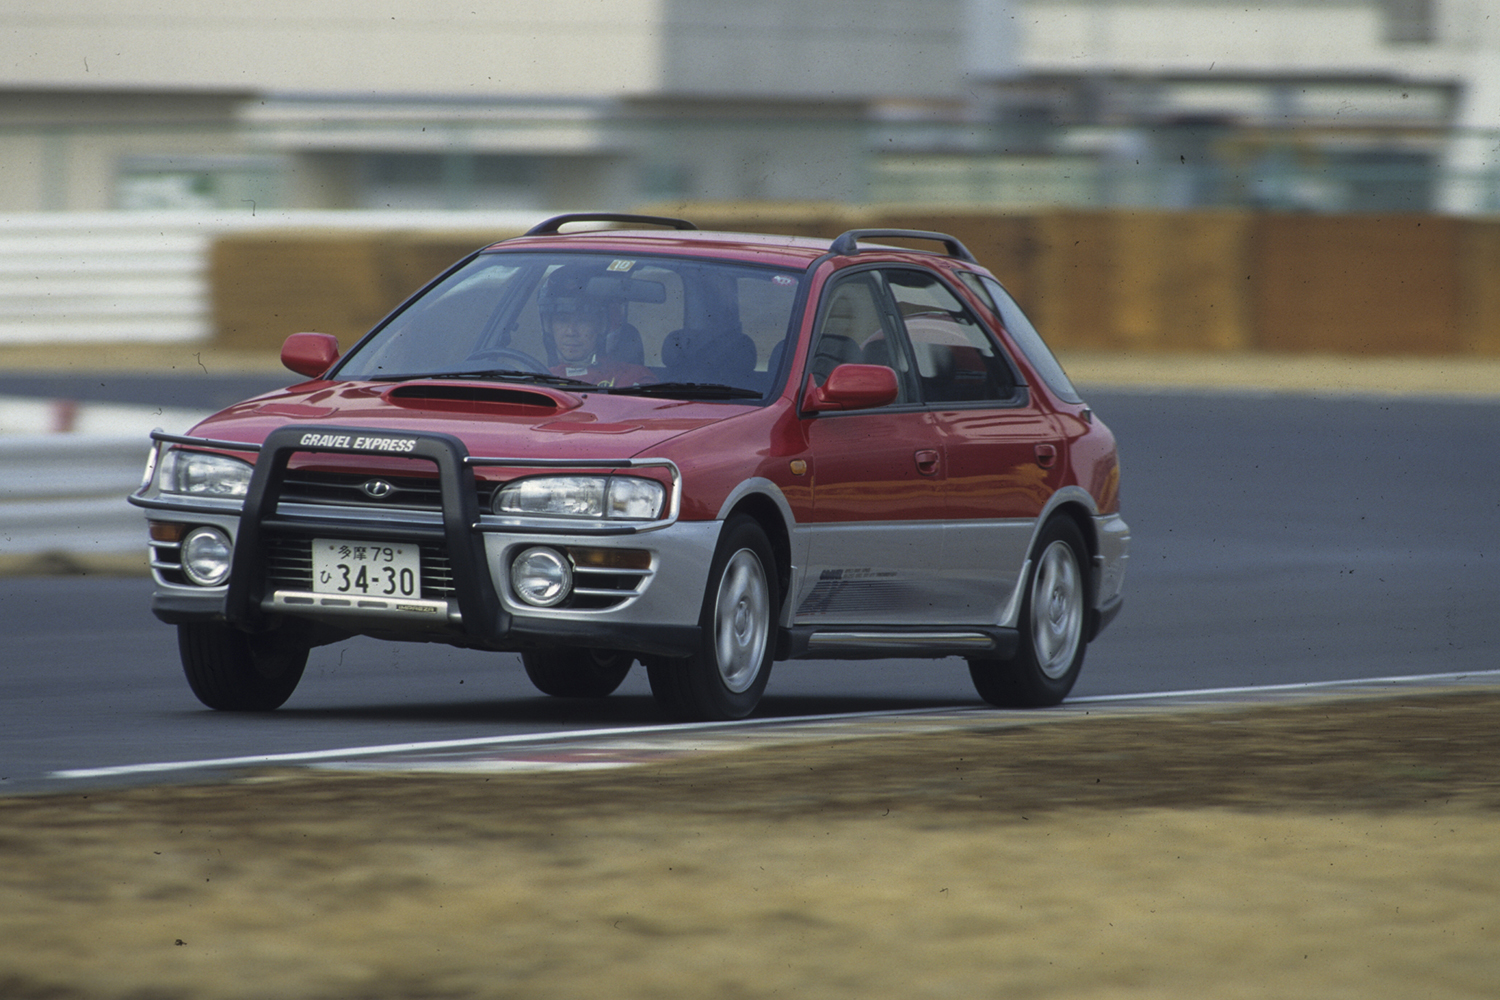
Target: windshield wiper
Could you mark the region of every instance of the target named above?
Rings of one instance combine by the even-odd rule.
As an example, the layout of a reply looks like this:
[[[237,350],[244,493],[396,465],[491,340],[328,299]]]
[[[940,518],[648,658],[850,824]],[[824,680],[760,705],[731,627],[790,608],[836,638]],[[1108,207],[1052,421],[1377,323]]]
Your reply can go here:
[[[399,375],[384,375],[372,377],[371,381],[412,381],[426,379],[493,379],[544,384],[562,387],[578,387],[597,388],[594,383],[569,377],[528,371],[503,369],[484,369],[480,370],[455,372],[449,371]]]
[[[762,393],[758,391],[716,383],[668,382],[659,382],[631,386],[615,387],[608,390],[613,395],[637,395],[679,397],[713,399],[761,399]]]
[[[465,378],[486,379],[491,378],[509,381],[531,382],[549,385],[596,388],[595,384],[585,380],[543,372],[502,369],[484,369],[475,371],[457,372],[448,372],[432,375],[431,378],[449,378],[458,379]]]

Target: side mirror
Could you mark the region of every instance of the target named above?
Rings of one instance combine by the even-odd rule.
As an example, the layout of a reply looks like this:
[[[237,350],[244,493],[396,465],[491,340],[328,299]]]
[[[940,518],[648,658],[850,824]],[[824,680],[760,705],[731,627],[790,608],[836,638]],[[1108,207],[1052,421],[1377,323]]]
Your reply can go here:
[[[312,378],[322,375],[337,361],[340,353],[337,339],[331,335],[320,333],[303,332],[290,335],[282,347],[280,358],[284,366],[295,373]]]
[[[896,374],[891,368],[879,365],[843,364],[833,369],[822,387],[817,387],[809,377],[808,390],[804,399],[804,410],[815,412],[853,410],[883,406],[895,400],[899,393]]]

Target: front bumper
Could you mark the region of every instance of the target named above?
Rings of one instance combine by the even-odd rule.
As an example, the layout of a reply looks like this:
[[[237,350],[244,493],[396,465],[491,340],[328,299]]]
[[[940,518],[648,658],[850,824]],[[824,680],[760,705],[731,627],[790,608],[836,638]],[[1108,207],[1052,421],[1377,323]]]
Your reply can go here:
[[[699,611],[720,523],[683,521],[677,517],[682,482],[675,466],[662,459],[612,461],[607,467],[667,467],[673,479],[672,505],[660,521],[580,523],[575,519],[501,517],[479,512],[473,468],[482,465],[581,468],[588,462],[471,458],[461,441],[447,435],[401,434],[407,455],[436,465],[441,495],[441,510],[385,510],[283,501],[282,488],[289,457],[296,452],[360,450],[323,443],[332,440],[392,439],[390,432],[341,431],[337,439],[316,428],[288,427],[272,433],[263,446],[235,445],[236,450],[261,452],[244,502],[160,494],[152,483],[130,499],[156,521],[218,526],[234,540],[230,578],[221,588],[192,586],[175,567],[172,543],[153,541],[152,565],[157,585],[151,607],[159,619],[171,623],[219,619],[251,632],[274,628],[288,621],[312,623],[327,640],[357,634],[503,650],[562,645],[617,649],[669,656],[687,655],[699,646]],[[309,551],[313,538],[419,544],[424,576],[420,597],[407,598],[324,593],[314,589]],[[577,561],[575,594],[562,606],[538,609],[523,603],[510,586],[510,564],[518,552],[534,545],[548,545]],[[158,443],[221,447],[231,443],[157,435]]]

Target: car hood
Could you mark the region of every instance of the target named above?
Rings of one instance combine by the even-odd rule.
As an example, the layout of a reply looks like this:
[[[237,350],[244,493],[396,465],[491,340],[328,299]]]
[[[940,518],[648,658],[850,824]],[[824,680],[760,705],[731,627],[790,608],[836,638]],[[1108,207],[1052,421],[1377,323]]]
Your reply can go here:
[[[756,411],[747,404],[617,396],[599,392],[578,392],[525,384],[447,380],[419,380],[399,383],[313,381],[254,398],[221,411],[194,427],[192,434],[222,440],[260,444],[273,430],[292,425],[335,429],[357,428],[391,432],[443,433],[461,439],[472,455],[490,457],[534,457],[603,458],[638,456],[683,433]]]

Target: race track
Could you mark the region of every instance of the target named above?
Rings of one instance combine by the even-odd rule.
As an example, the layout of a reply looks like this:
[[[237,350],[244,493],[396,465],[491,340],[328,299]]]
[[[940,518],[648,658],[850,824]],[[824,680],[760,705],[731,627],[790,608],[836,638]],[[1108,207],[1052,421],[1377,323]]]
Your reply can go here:
[[[1490,671],[1500,666],[1492,623],[1497,602],[1494,469],[1500,466],[1500,402],[1333,395],[1092,390],[1087,398],[1121,440],[1126,512],[1134,537],[1125,611],[1091,649],[1075,697]],[[5,733],[0,790],[20,793],[76,787],[103,780],[60,776],[150,762],[194,761],[655,725],[660,721],[640,670],[608,701],[583,705],[544,698],[531,687],[514,656],[358,640],[315,651],[301,687],[284,709],[263,718],[215,714],[199,707],[180,676],[173,632],[146,611],[149,584],[141,579],[34,577],[0,579],[0,624],[8,667],[0,679],[0,730]],[[980,709],[961,660],[778,664],[756,720],[888,711]]]

